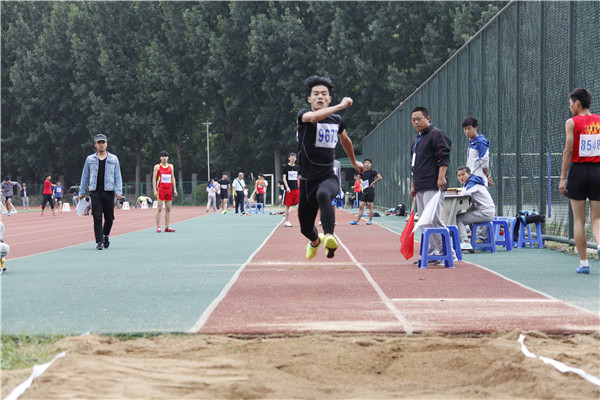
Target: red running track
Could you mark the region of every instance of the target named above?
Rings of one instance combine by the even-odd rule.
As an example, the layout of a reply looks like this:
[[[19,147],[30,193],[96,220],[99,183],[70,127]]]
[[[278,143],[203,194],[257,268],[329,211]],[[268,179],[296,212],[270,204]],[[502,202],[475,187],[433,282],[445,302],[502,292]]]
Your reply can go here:
[[[416,257],[406,262],[399,252],[399,235],[375,224],[354,226],[348,224],[355,216],[343,211],[338,211],[336,232],[340,245],[334,259],[327,259],[322,248],[313,260],[307,261],[304,257],[304,245],[308,242],[300,233],[298,227],[286,228],[280,225],[231,286],[200,319],[193,330],[204,333],[225,333],[258,334],[317,331],[363,332],[367,331],[416,333],[420,332],[481,333],[515,329],[541,331],[551,333],[596,332],[600,322],[598,316],[522,286],[485,269],[466,262],[458,262],[455,269],[440,267],[417,268],[413,263]]]
[[[51,210],[47,210],[42,217],[39,211],[19,212],[10,216],[2,215],[1,219],[5,226],[5,233],[3,239],[12,249],[6,259],[11,259],[54,250],[66,247],[95,241],[93,230],[93,221],[91,216],[78,216],[74,211],[58,213],[53,217]],[[148,209],[115,210],[115,219],[110,237],[155,227],[155,212],[152,208]],[[171,211],[171,224],[191,219],[205,214],[205,207],[173,207]],[[87,230],[90,234],[82,235],[81,232]],[[164,224],[164,215],[160,221]]]

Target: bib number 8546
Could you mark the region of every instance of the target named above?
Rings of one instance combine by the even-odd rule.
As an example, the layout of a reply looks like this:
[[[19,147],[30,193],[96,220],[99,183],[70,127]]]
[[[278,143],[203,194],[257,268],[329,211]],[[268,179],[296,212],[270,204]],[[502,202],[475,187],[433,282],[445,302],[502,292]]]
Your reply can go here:
[[[580,140],[579,155],[583,157],[591,157],[600,156],[600,135],[596,134],[594,135],[582,134],[580,136]]]

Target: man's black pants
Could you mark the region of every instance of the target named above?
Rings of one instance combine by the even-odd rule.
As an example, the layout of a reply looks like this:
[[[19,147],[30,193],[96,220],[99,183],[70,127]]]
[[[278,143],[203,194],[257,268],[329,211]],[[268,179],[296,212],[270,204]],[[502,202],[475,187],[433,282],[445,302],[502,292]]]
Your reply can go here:
[[[238,208],[241,213],[244,213],[244,204],[245,198],[244,191],[236,191],[235,198],[235,203],[236,201],[235,208],[235,212],[238,213]]]
[[[302,234],[310,240],[314,241],[318,239],[318,231],[315,226],[315,220],[319,209],[321,213],[320,217],[322,224],[323,230],[325,234],[333,234],[335,223],[335,210],[332,201],[339,192],[339,185],[338,178],[334,175],[321,180],[300,180],[300,187],[298,211],[299,222]]]
[[[103,235],[109,236],[113,224],[114,216],[114,201],[115,191],[91,191],[90,196],[92,207],[92,213],[94,225],[94,234],[96,243],[103,242]],[[104,216],[104,226],[102,219],[103,214]]]

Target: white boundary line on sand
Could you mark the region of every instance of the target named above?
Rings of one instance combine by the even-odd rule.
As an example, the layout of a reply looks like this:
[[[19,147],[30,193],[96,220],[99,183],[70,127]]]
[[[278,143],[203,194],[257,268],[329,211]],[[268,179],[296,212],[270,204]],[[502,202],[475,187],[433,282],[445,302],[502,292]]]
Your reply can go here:
[[[343,243],[336,234],[336,238],[339,244],[343,247],[350,257],[352,261],[363,273],[368,281],[386,306],[392,313],[401,324],[404,330],[408,335],[412,335],[414,331],[412,326],[396,306],[393,301],[393,300],[389,298],[375,281],[365,267],[357,261],[353,254],[350,251]]]
[[[272,231],[249,257],[240,267],[235,273],[227,284],[216,298],[211,303],[202,314],[196,323],[191,328],[186,331],[186,333],[198,333],[203,327],[212,313],[223,300],[236,282],[242,272],[260,250],[264,247],[268,240],[272,237],[279,226],[283,223],[283,218],[282,221],[276,225]]]
[[[579,368],[571,367],[559,361],[546,357],[542,356],[538,356],[530,352],[527,347],[524,343],[526,336],[522,334],[519,337],[518,341],[521,345],[522,352],[526,357],[531,358],[536,358],[547,364],[552,366],[562,373],[572,372],[578,375],[587,381],[597,386],[600,386],[600,378],[590,374]]]

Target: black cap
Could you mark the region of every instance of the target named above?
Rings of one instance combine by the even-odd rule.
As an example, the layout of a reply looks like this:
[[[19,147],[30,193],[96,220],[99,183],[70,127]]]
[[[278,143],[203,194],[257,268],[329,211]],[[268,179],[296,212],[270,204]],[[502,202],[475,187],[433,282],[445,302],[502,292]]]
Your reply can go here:
[[[94,141],[95,143],[99,141],[107,141],[107,137],[103,134],[98,134],[94,137]]]

